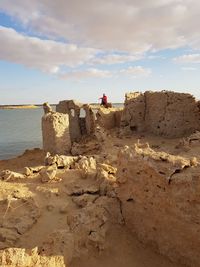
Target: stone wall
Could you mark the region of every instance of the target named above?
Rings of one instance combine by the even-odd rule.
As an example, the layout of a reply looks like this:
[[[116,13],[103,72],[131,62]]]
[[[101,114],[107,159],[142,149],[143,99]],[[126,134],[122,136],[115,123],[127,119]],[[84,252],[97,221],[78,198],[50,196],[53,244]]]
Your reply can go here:
[[[121,120],[122,108],[108,108],[110,109],[104,108],[100,108],[97,113],[96,115],[97,117],[97,121],[100,126],[108,130],[116,127],[120,127]]]
[[[63,100],[65,101],[60,101],[58,105],[56,105],[56,111],[61,113],[68,114],[69,118],[69,124],[70,134],[72,142],[75,141],[79,140],[81,137],[81,131],[79,121],[81,104],[73,100]]]
[[[126,94],[125,98],[124,109],[124,110],[122,114],[121,125],[122,127],[126,127],[129,126],[132,131],[143,131],[144,129],[145,109],[145,99],[144,94],[138,92],[134,92],[132,93]]]
[[[195,157],[190,159],[170,155],[164,152],[156,152],[147,146],[136,146],[134,150],[126,146],[118,155],[118,168],[117,175],[118,189],[117,193],[121,203],[121,208],[126,225],[132,232],[137,234],[139,239],[143,242],[150,245],[160,253],[166,255],[174,261],[178,261],[187,266],[194,267],[199,266],[200,258],[200,177],[200,167],[197,165]]]
[[[200,113],[199,104],[192,95],[184,93],[177,93],[168,91],[156,92],[148,92],[143,93],[134,93],[126,94],[124,110],[123,115],[122,113],[121,127],[129,127],[131,131],[140,131],[138,132],[146,131],[158,135],[169,137],[179,137],[184,136],[190,134],[196,130],[200,130]]]
[[[61,113],[68,114],[69,116],[69,123],[70,135],[72,142],[76,140],[76,142],[80,140],[82,136],[88,135],[92,135],[94,133],[95,127],[95,116],[90,106],[86,104],[82,104],[77,102],[73,100],[63,100],[65,101],[60,101],[58,105],[56,107],[56,111]]]
[[[42,120],[42,125],[43,145],[43,149],[53,154],[66,154],[70,152],[71,148],[71,142],[69,128],[69,118],[67,114],[64,114],[56,112],[50,112],[43,115]]]

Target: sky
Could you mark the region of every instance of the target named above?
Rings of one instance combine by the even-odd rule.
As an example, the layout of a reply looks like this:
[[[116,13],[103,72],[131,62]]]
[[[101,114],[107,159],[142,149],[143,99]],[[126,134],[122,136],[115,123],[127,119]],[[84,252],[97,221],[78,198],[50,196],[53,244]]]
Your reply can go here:
[[[200,0],[83,0],[0,0],[0,104],[40,104],[44,102],[57,103],[61,100],[74,99],[84,103],[97,102],[104,92],[108,97],[109,102],[124,102],[125,92],[138,91],[172,90],[179,92],[187,92],[192,94],[200,100],[200,39],[199,28]]]

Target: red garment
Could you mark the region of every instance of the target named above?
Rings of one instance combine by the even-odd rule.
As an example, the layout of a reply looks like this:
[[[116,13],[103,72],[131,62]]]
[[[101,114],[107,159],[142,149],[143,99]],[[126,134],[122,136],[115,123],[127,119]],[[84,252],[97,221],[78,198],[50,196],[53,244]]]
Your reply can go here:
[[[103,96],[102,101],[103,104],[107,104],[107,96]]]

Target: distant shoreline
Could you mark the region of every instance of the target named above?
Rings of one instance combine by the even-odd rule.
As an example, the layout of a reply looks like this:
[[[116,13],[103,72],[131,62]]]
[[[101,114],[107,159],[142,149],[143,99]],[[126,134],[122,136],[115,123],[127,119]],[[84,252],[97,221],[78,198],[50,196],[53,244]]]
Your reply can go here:
[[[32,109],[40,108],[44,105],[40,104],[29,104],[31,105],[26,104],[22,104],[20,105],[0,105],[0,110],[2,109],[6,110],[5,109]],[[91,109],[99,109],[101,107],[99,103],[92,103],[88,104],[93,108]],[[118,105],[123,105],[123,103],[113,103],[113,106]],[[52,106],[56,106],[56,104],[49,104]]]
[[[32,109],[39,108],[39,106],[33,105],[0,105],[0,109]]]

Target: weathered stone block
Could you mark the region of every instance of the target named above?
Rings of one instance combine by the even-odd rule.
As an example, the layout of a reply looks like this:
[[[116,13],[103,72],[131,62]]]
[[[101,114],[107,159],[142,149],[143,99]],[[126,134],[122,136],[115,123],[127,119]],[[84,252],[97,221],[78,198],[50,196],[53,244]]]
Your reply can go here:
[[[42,118],[42,124],[43,144],[43,148],[44,150],[49,152],[52,154],[66,154],[70,152],[71,148],[71,140],[69,130],[69,119],[68,114],[64,114],[56,112],[54,113],[49,113],[45,114]]]

